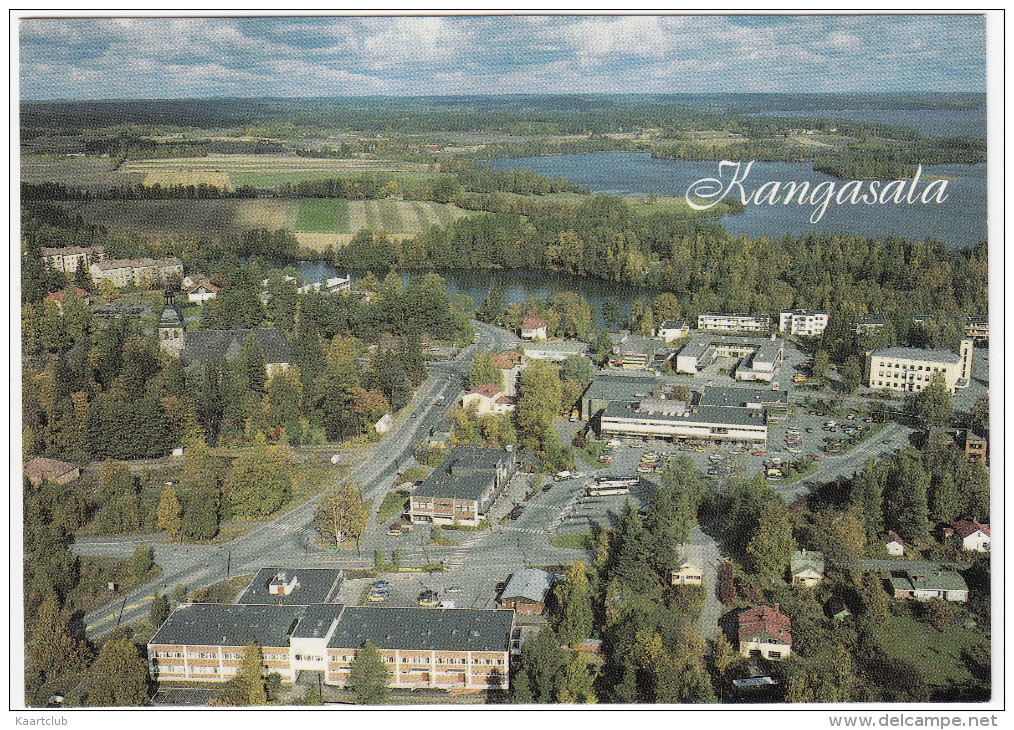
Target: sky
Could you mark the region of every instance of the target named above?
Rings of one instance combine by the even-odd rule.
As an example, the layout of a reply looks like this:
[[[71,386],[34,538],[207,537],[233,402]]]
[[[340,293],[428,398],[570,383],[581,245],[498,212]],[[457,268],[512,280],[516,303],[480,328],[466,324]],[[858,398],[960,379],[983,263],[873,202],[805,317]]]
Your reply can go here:
[[[982,16],[767,16],[592,16],[91,18],[20,18],[20,95],[23,100],[66,99],[248,97],[392,96],[534,93],[630,93],[986,91],[986,24]]]

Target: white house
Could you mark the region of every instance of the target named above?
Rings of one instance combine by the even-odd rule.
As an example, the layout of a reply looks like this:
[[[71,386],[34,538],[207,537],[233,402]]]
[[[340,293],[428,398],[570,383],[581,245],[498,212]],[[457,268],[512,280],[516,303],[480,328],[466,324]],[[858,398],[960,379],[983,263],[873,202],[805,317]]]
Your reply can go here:
[[[547,329],[547,324],[539,318],[535,316],[528,316],[523,321],[521,326],[520,335],[523,339],[543,341],[548,340]]]
[[[216,286],[207,281],[203,281],[195,284],[186,290],[189,303],[201,305],[207,301],[216,297],[219,290]]]
[[[964,550],[980,552],[989,552],[991,539],[989,524],[982,524],[973,518],[969,520],[960,520],[955,523],[952,528],[945,528],[944,534],[948,536],[956,536],[961,542]]]
[[[501,389],[489,383],[477,387],[462,397],[462,407],[466,409],[474,407],[478,416],[497,415],[512,412],[515,408],[514,398],[504,395]]]
[[[889,531],[881,538],[889,555],[894,556],[904,556],[905,544],[901,538],[893,531]]]

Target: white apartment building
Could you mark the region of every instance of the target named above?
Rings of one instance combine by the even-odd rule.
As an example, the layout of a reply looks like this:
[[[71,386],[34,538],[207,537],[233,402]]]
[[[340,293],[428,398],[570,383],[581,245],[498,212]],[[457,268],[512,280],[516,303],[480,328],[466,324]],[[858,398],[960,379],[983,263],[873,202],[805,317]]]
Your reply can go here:
[[[728,332],[745,331],[768,332],[771,328],[771,317],[764,314],[725,313],[706,312],[699,314],[697,328],[701,330],[728,331]]]
[[[796,336],[818,336],[822,334],[828,325],[828,313],[824,310],[796,309],[787,309],[780,312],[779,329],[783,332]]]
[[[75,273],[80,266],[87,268],[92,264],[105,260],[107,256],[104,246],[98,246],[80,247],[76,246],[53,248],[55,247],[42,247],[41,252],[43,263],[53,269],[66,273]]]
[[[931,383],[936,374],[942,374],[948,391],[953,394],[957,388],[967,387],[970,378],[973,348],[973,340],[962,340],[959,355],[947,350],[929,350],[905,347],[893,347],[883,348],[869,352],[867,360],[867,383],[870,388],[907,392],[919,392]]]

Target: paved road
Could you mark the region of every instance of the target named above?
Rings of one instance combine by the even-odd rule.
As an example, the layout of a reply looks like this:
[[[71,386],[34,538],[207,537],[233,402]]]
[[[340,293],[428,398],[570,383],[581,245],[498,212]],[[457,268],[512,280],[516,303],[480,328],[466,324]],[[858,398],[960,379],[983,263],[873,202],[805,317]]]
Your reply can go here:
[[[318,498],[314,498],[285,512],[273,520],[228,543],[217,546],[188,546],[153,542],[156,560],[163,568],[163,576],[120,597],[116,600],[84,616],[87,637],[96,638],[120,626],[146,618],[149,604],[156,593],[172,590],[180,584],[189,590],[214,583],[235,575],[252,572],[264,565],[279,564],[353,567],[363,564],[358,556],[317,551],[314,545],[311,523]],[[415,442],[441,421],[446,410],[460,392],[462,379],[479,349],[506,349],[518,342],[512,333],[476,322],[476,341],[451,361],[430,366],[430,375],[417,391],[410,405],[404,409],[395,426],[352,471],[350,477],[361,486],[364,496],[378,504],[391,485],[396,474],[411,463]],[[141,538],[84,540],[71,546],[75,553],[126,557],[132,553]],[[363,555],[367,557],[371,542],[380,531],[371,519],[364,538]]]

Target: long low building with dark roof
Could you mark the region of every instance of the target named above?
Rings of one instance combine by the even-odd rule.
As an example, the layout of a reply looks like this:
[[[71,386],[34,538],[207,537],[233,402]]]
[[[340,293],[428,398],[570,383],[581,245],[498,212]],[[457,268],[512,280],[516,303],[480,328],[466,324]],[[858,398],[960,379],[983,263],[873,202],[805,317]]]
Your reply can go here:
[[[515,611],[499,609],[437,609],[346,606],[342,604],[269,605],[184,604],[177,607],[148,643],[149,671],[157,681],[227,681],[235,676],[250,642],[260,645],[268,672],[277,672],[284,681],[295,682],[300,672],[319,672],[324,683],[335,686],[346,686],[356,654],[368,641],[377,647],[390,673],[389,686],[399,688],[480,689],[509,687],[509,660],[515,633]]]
[[[658,438],[694,444],[711,445],[730,443],[759,448],[766,448],[768,429],[766,412],[764,408],[730,407],[707,405],[693,407],[683,402],[646,400],[638,402],[614,402],[607,405],[600,418],[602,437],[625,437]]]

